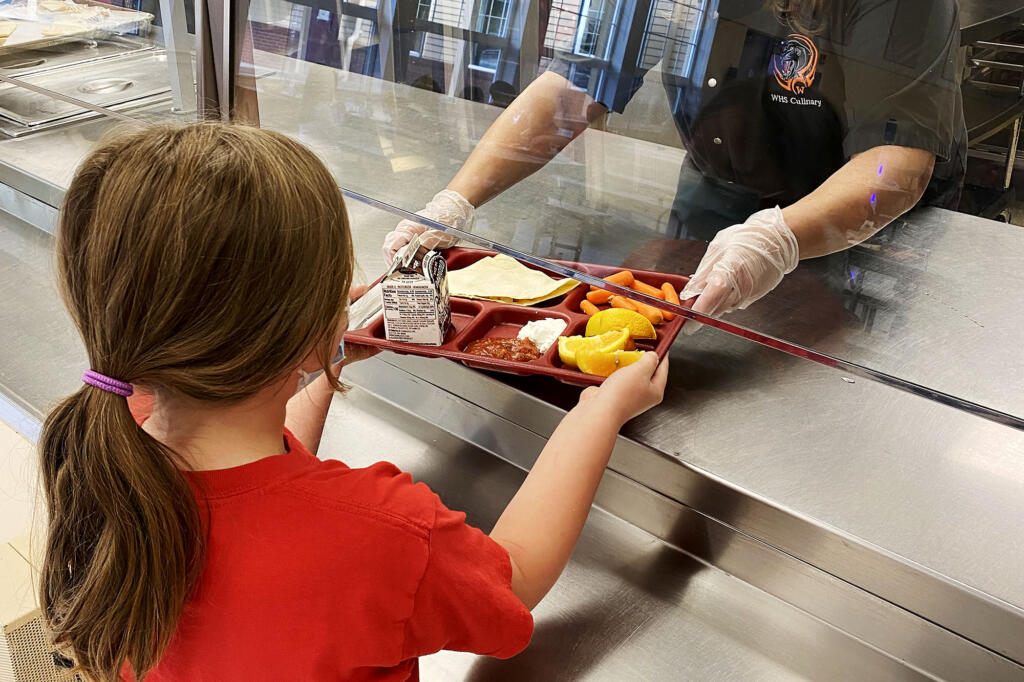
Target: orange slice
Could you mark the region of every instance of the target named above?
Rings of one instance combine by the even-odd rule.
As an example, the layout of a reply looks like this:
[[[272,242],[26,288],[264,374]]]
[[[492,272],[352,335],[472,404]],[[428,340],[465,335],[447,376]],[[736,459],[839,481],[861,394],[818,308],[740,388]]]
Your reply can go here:
[[[605,377],[609,376],[617,370],[634,363],[642,357],[645,351],[616,351],[608,353],[587,349],[583,349],[576,353],[578,368],[585,373]]]
[[[577,354],[582,350],[593,350],[605,353],[610,353],[624,349],[631,341],[628,329],[620,329],[592,337],[574,336],[569,337],[563,336],[558,338],[558,345],[559,357],[563,364],[573,368],[577,367]]]
[[[587,337],[600,335],[612,330],[627,329],[631,338],[638,339],[655,339],[657,335],[653,325],[648,318],[635,311],[621,308],[612,308],[595,313],[588,322],[586,329]]]

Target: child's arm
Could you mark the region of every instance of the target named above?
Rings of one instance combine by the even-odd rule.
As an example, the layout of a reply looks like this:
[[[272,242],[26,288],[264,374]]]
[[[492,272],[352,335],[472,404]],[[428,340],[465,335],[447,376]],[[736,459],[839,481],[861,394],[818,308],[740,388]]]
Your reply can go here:
[[[638,362],[616,372],[599,388],[585,390],[578,405],[566,415],[549,440],[520,489],[506,508],[489,536],[508,551],[513,567],[512,589],[529,610],[536,606],[554,584],[568,560],[584,524],[619,430],[625,422],[661,402],[668,375],[668,359],[658,366],[656,353],[648,353]]]
[[[287,404],[285,426],[313,455],[317,453],[328,411],[335,391],[328,382],[325,374],[322,374],[311,383],[292,397]],[[340,367],[331,369],[340,373]]]
[[[321,374],[305,388],[294,395],[287,403],[285,426],[312,454],[316,454],[319,446],[327,415],[335,392],[328,382],[325,374]],[[378,349],[366,346],[350,344],[346,346],[346,357],[342,362],[332,367],[332,372],[339,376],[344,366],[369,358],[378,353]]]
[[[289,399],[287,404],[285,426],[313,455],[317,454],[326,418],[335,392],[328,382],[325,374],[321,374],[309,385]],[[350,344],[346,348],[345,360],[330,369],[339,377],[343,366],[374,356],[379,350],[370,347]],[[354,301],[364,294],[367,288],[362,286],[352,288],[349,299]]]

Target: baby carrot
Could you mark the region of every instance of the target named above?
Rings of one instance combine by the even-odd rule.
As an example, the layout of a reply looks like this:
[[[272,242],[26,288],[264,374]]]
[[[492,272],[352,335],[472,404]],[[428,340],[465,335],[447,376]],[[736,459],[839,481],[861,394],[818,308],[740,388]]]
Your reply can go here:
[[[662,284],[661,289],[663,293],[663,297],[666,302],[672,303],[678,305],[680,301],[679,297],[673,286],[670,283],[666,282]],[[670,321],[674,319],[675,315],[673,313],[662,311],[666,321]]]
[[[633,312],[638,312],[635,302],[620,296],[612,296],[610,299],[610,305],[614,308],[620,308],[635,311]]]
[[[581,311],[589,316],[596,314],[599,310],[594,304],[589,301],[585,299],[581,301],[580,306]]]
[[[605,277],[605,281],[628,287],[632,286],[635,280],[633,273],[627,270],[625,270],[618,273]],[[591,290],[597,290],[597,287],[591,286]]]
[[[673,286],[670,283],[666,282],[662,284],[661,289],[663,293],[663,298],[668,302],[678,305],[680,301],[679,297]]]
[[[661,324],[664,320],[661,311],[634,300],[626,299],[620,296],[612,296],[610,300],[611,307],[631,310],[638,312],[648,318],[654,325]]]
[[[633,273],[629,270],[625,270],[604,278],[606,281],[623,286],[631,286],[635,280]]]
[[[653,325],[658,325],[664,322],[664,315],[661,310],[637,301],[630,301],[635,307],[638,312],[648,318]]]
[[[638,280],[634,280],[634,284],[630,285],[632,289],[649,295],[658,298],[664,299],[665,295],[661,289],[652,286]]]
[[[596,290],[588,293],[586,299],[591,303],[597,305],[603,304],[608,302],[612,295],[610,292],[603,290]]]

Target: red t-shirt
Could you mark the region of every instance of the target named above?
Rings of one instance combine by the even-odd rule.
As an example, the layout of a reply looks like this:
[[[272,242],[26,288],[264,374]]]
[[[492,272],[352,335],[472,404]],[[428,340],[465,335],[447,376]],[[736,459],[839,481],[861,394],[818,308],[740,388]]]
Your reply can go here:
[[[531,640],[533,625],[531,614],[511,590],[511,563],[506,551],[479,530],[465,524],[465,514],[447,509],[435,493],[388,462],[361,469],[351,469],[339,461],[319,461],[286,430],[287,453],[230,469],[188,473],[189,478],[201,490],[200,505],[209,504],[209,542],[199,589],[188,602],[173,639],[159,665],[147,676],[148,681],[361,680],[418,680],[417,657],[447,648],[504,658],[520,653]]]

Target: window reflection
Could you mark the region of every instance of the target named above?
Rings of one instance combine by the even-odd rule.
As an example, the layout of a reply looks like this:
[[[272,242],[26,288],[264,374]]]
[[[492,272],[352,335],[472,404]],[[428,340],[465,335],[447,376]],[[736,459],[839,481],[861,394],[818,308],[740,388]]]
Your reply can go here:
[[[684,78],[691,74],[699,49],[698,38],[709,0],[407,0],[336,2],[316,5],[262,0],[253,3],[250,12],[256,49],[503,107],[549,66],[557,54],[570,55],[574,61],[568,80],[596,96],[619,85],[618,75],[657,68]]]
[[[660,60],[665,59],[664,70],[675,75],[686,77],[690,76],[696,51],[696,35],[705,11],[707,1],[656,0],[651,6],[651,12],[645,28],[643,41],[637,66],[642,69],[652,69]]]

